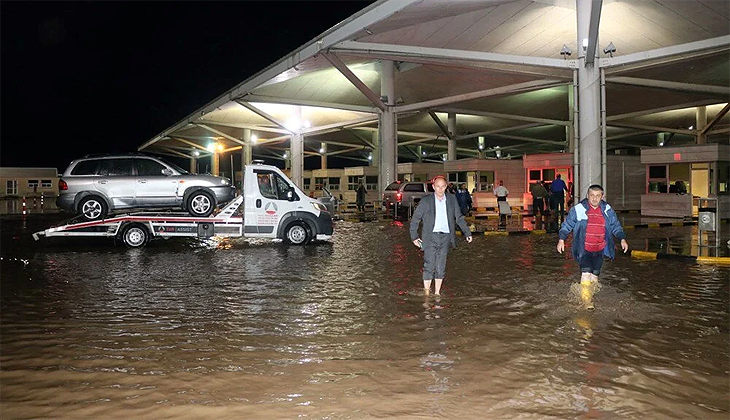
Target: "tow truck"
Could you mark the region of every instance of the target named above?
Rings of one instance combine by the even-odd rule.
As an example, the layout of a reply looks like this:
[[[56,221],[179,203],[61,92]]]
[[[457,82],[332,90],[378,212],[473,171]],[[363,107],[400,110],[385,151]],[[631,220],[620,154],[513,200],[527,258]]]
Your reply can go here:
[[[210,238],[215,236],[222,237],[270,238],[296,245],[304,245],[313,241],[330,241],[333,233],[332,217],[324,204],[305,195],[278,167],[254,163],[244,167],[243,192],[220,211],[207,217],[193,217],[185,213],[157,212],[139,212],[116,215],[99,221],[81,221],[75,219],[32,234],[35,240],[45,237],[108,237],[120,240],[127,246],[133,248],[143,247],[154,238],[187,237]]]

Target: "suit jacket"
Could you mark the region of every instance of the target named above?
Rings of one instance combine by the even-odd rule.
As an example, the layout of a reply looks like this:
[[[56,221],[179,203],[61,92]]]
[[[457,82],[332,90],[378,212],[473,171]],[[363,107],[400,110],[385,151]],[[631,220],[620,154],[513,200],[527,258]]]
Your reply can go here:
[[[413,214],[410,224],[410,232],[411,240],[413,241],[419,238],[418,229],[420,224],[423,224],[421,237],[425,246],[431,239],[435,222],[436,213],[435,194],[430,194],[423,197],[420,201]],[[456,237],[455,233],[457,224],[465,236],[472,236],[469,227],[462,214],[457,201],[454,195],[449,193],[445,193],[448,224],[450,233],[450,240],[452,247],[456,247]]]

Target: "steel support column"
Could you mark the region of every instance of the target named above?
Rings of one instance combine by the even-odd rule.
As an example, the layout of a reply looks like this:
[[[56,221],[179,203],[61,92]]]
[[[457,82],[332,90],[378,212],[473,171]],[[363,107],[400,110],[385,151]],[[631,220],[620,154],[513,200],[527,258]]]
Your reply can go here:
[[[600,103],[600,76],[599,67],[594,65],[587,65],[585,55],[581,52],[583,56],[578,59],[578,96],[580,139],[579,147],[580,171],[580,188],[575,189],[577,195],[582,198],[586,195],[588,187],[592,184],[598,184],[602,183],[600,117],[599,113]],[[592,2],[576,0],[577,32],[578,49],[582,50],[582,40],[589,37],[589,32]]]
[[[387,185],[397,180],[397,120],[396,115],[392,108],[395,103],[394,66],[394,61],[385,60],[381,62],[381,97],[387,106],[386,110],[380,114],[379,123],[379,141],[380,156],[379,167],[379,191],[383,191]]]
[[[456,113],[448,113],[447,127],[450,137],[447,141],[448,143],[447,156],[447,160],[451,161],[456,160],[456,142],[455,138],[456,134]]]
[[[704,132],[704,128],[707,124],[707,111],[706,106],[698,106],[696,109],[696,119],[695,130],[697,131],[696,140],[696,144],[706,144],[706,133]]]
[[[368,162],[370,162],[370,166],[379,166],[380,162],[380,154],[379,131],[372,131],[372,136],[371,138],[373,146],[371,153],[372,153],[372,159]]]
[[[299,188],[303,188],[303,169],[304,161],[303,163],[304,156],[303,135],[298,129],[296,132],[292,134],[290,142],[291,152],[291,179]],[[295,106],[292,117],[301,122],[301,106]]]
[[[197,158],[193,156],[193,157],[190,158],[189,163],[190,161],[189,172],[194,174],[197,173]]]
[[[243,170],[243,166],[250,164],[252,160],[252,134],[251,129],[245,128],[243,131],[243,138],[244,144],[242,147],[242,172]]]
[[[327,169],[327,144],[323,142],[322,142],[320,146],[321,162],[321,169]]]

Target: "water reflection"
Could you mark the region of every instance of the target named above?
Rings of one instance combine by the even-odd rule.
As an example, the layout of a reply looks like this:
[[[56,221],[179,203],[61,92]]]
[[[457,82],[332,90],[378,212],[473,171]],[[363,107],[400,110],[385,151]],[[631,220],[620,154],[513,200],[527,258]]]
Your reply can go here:
[[[605,265],[594,312],[577,310],[568,293],[578,274],[575,262],[554,252],[554,235],[476,237],[450,253],[442,297],[424,296],[421,290],[421,252],[413,246],[402,223],[338,223],[333,242],[304,247],[243,239],[155,241],[142,250],[114,247],[110,241],[74,241],[32,242],[28,235],[49,222],[29,217],[24,231],[20,218],[3,219],[0,303],[0,377],[3,418],[106,418],[113,416],[158,419],[201,418],[428,418],[728,418],[729,269],[674,261],[634,261],[623,255]],[[690,232],[682,227],[629,232],[629,242],[638,244]]]

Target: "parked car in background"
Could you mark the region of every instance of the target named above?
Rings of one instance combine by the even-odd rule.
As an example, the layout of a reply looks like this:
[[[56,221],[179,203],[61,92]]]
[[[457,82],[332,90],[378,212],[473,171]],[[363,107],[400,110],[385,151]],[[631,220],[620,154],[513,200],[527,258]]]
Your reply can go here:
[[[397,181],[388,185],[383,193],[383,206],[387,209],[391,209],[396,216],[407,211],[408,207],[415,208],[422,197],[430,193],[434,192],[432,181],[422,182],[407,182]]]
[[[137,208],[183,209],[193,216],[205,217],[210,215],[218,205],[232,200],[236,192],[229,179],[217,176],[192,174],[173,164],[156,157],[140,154],[131,155],[110,155],[86,157],[72,161],[59,180],[59,195],[56,202],[59,208],[75,213],[87,220],[99,220],[118,210]]]

